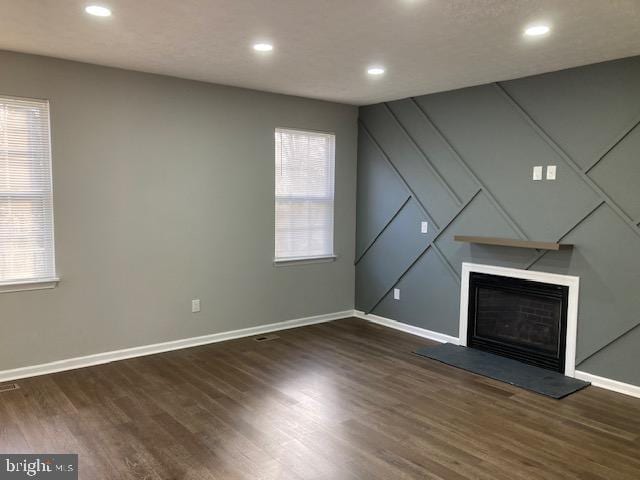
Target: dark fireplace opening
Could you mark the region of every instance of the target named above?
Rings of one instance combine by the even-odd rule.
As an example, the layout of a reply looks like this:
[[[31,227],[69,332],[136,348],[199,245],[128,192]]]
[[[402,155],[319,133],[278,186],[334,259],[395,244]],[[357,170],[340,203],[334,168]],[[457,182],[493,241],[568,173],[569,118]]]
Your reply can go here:
[[[471,272],[470,277],[467,346],[487,351],[551,370],[564,372],[568,293],[569,287],[508,277]]]

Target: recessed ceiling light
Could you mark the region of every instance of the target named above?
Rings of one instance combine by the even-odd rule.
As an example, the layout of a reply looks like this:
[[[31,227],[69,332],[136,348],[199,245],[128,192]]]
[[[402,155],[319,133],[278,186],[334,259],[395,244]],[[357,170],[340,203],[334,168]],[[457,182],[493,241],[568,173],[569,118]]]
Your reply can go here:
[[[268,52],[273,50],[273,45],[268,43],[258,43],[253,45],[253,49],[260,52]]]
[[[105,17],[111,16],[111,10],[108,8],[103,6],[95,5],[90,5],[85,8],[85,12],[89,14],[94,16]]]
[[[383,67],[377,66],[373,66],[375,67],[370,67],[367,69],[367,73],[370,75],[381,75],[385,73],[385,69]]]
[[[525,36],[539,36],[544,35],[550,32],[550,27],[546,25],[541,24],[539,25],[534,25],[526,28],[524,32]]]

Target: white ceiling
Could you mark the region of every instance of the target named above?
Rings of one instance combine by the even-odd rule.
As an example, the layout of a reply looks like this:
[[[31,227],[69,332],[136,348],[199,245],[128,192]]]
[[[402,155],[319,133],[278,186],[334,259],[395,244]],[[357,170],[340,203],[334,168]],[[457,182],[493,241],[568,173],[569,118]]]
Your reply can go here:
[[[102,0],[0,0],[0,49],[32,53],[237,86],[356,104],[366,104],[544,72],[611,59],[640,54],[640,0]],[[552,24],[552,33],[545,38],[525,39],[521,32],[526,25],[542,21]],[[107,5],[114,11],[111,18],[89,17],[83,7],[91,3]],[[268,54],[257,54],[250,46],[260,40],[272,41],[276,49]],[[383,64],[388,72],[381,77],[369,78],[365,71],[369,64]]]

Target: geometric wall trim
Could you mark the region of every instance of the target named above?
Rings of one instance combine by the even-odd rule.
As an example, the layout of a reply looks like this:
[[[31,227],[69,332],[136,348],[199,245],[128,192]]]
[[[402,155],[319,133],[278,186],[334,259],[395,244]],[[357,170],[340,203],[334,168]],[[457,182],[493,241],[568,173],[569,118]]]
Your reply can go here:
[[[425,211],[428,211],[436,226],[440,227],[459,207],[461,202],[441,174],[416,146],[386,105],[377,105],[369,107],[363,107],[360,111],[360,123],[377,143],[380,149],[393,164],[395,169],[405,182]]]
[[[429,243],[429,236],[434,236],[433,232],[427,235],[423,235],[420,230],[420,224],[426,217],[415,201],[410,199],[388,226],[376,240],[372,246],[356,265],[356,300],[363,310],[370,312],[404,272],[408,270],[411,265]],[[398,242],[402,242],[402,248],[397,248]]]
[[[562,273],[569,271],[581,278],[580,293],[584,300],[580,315],[580,329],[589,335],[580,335],[578,340],[577,361],[586,359],[639,324],[640,316],[640,295],[638,291],[638,275],[640,271],[640,254],[630,256],[628,252],[640,252],[640,240],[615,214],[607,205],[602,205],[585,221],[581,223],[563,240],[576,246],[572,251],[550,252],[543,256],[533,265],[531,269]]]
[[[633,57],[593,65],[583,68],[570,69],[502,83],[509,93],[547,133],[583,170],[588,170],[618,138],[621,133],[628,131],[630,126],[638,120],[638,105],[628,99],[640,97],[640,63]]]
[[[401,290],[401,302],[396,302],[393,298],[393,292],[387,293],[374,312],[379,315],[416,326],[456,337],[458,336],[458,324],[447,320],[458,316],[458,309],[456,304],[452,302],[443,302],[439,300],[453,292],[459,292],[459,282],[448,273],[445,267],[434,251],[427,251],[407,272],[396,285]],[[415,315],[415,310],[425,312],[425,315]],[[438,282],[430,281],[435,277],[440,278]]]
[[[356,268],[356,308],[419,327],[451,335],[457,334],[460,266],[463,260],[580,276],[581,284],[578,326],[577,361],[581,370],[640,386],[640,370],[620,367],[640,360],[640,245],[640,56],[548,74],[361,107],[359,123],[364,148],[358,155],[358,187],[370,193],[358,196],[358,230],[369,243],[366,250],[361,249]],[[546,241],[563,241],[576,245],[572,251],[549,252],[463,244],[452,241],[456,234],[497,236]],[[557,180],[531,181],[532,168],[536,166],[556,165]],[[434,224],[429,238],[415,237],[415,222],[422,216]],[[392,288],[401,288],[401,300],[393,300]],[[370,171],[383,171],[376,178]]]
[[[368,205],[368,209],[357,216],[356,223],[357,230],[356,247],[356,259],[357,261],[372,244],[378,235],[382,232],[404,204],[409,199],[410,195],[404,184],[373,144],[372,140],[360,129],[358,140],[358,150],[362,159],[358,169],[357,202]]]
[[[422,97],[416,101],[428,113],[433,122],[445,132],[447,138],[463,158],[467,159],[487,190],[500,200],[503,207],[529,238],[557,239],[566,229],[568,225],[574,224],[596,205],[599,199],[590,187],[584,183],[579,175],[567,165],[560,153],[533,129],[529,122],[513,104],[500,87],[492,84]],[[532,182],[531,177],[532,168],[537,165],[557,165],[561,173],[554,182]],[[549,211],[561,203],[564,207],[551,216],[532,214],[531,205],[535,205],[540,211]]]
[[[639,158],[640,146],[640,128],[636,125],[625,139],[610,150],[597,165],[596,164],[589,174],[593,181],[609,194],[614,202],[632,219],[640,220],[640,199],[637,193],[640,183],[640,169],[635,168]],[[625,172],[625,175],[620,175],[619,172]]]
[[[483,264],[488,263],[504,267],[519,268],[535,260],[537,256],[535,250],[512,248],[504,248],[478,245],[454,241],[453,235],[488,236],[511,238],[517,238],[516,232],[491,203],[483,191],[468,205],[447,229],[445,233],[438,239],[437,243],[444,256],[458,273],[460,276],[462,264],[467,258],[474,257],[474,262]]]

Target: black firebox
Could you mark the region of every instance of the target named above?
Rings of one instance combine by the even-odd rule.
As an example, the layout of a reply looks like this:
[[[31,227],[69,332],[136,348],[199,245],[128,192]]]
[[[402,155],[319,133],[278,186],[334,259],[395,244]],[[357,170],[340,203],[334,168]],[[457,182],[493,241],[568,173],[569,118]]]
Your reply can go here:
[[[565,286],[543,283],[508,277],[471,272],[470,276],[469,293],[467,346],[486,351],[559,372],[564,372],[568,294],[569,288]]]

